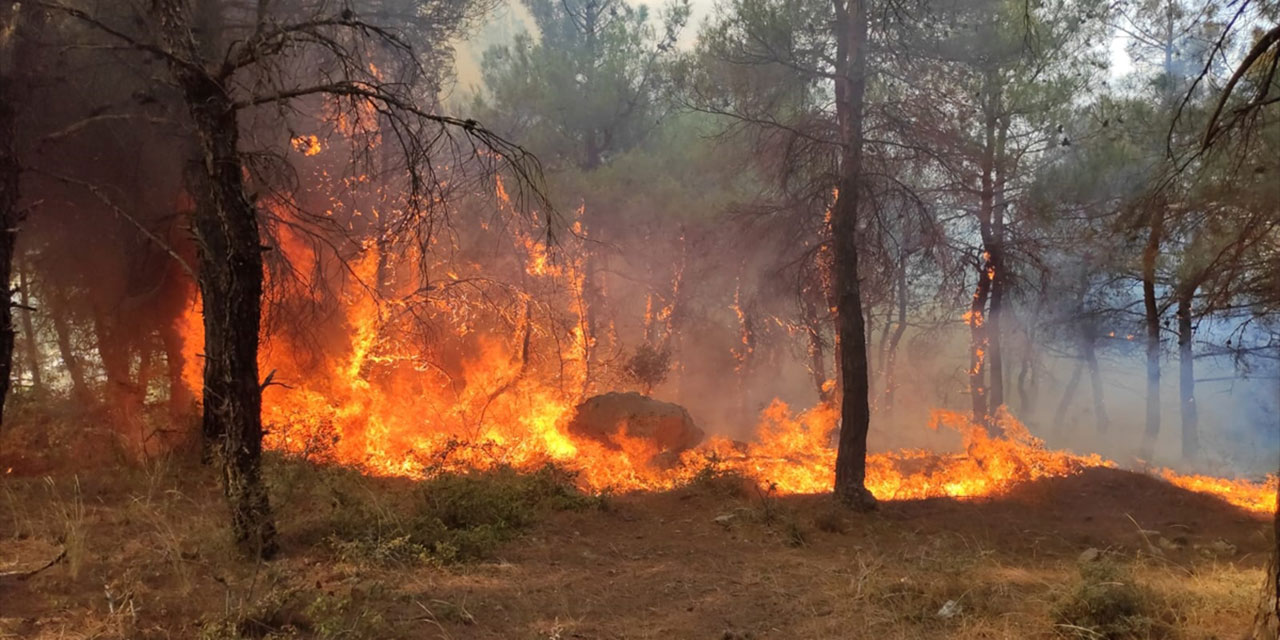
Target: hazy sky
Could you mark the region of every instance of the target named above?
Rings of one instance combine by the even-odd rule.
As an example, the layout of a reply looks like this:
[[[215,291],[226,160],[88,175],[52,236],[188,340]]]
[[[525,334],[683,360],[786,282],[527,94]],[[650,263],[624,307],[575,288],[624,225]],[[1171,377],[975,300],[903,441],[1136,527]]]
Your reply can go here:
[[[483,26],[477,28],[471,36],[458,44],[456,62],[457,84],[447,99],[456,103],[467,101],[480,82],[480,63],[484,48],[512,38],[522,30],[533,31],[533,24],[528,12],[518,0],[506,0],[506,4],[491,14]],[[700,24],[712,14],[719,0],[690,0],[691,18],[681,37],[681,46],[692,46],[696,39]],[[1133,68],[1132,62],[1125,50],[1126,37],[1118,33],[1110,42],[1111,79],[1118,79],[1129,73]],[[669,0],[630,0],[636,3],[650,7],[651,13],[656,15]]]

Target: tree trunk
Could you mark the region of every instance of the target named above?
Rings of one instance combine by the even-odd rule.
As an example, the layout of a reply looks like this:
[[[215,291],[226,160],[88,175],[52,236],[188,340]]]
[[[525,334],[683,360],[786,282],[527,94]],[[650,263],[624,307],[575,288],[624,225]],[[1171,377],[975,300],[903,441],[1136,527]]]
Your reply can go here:
[[[902,259],[897,274],[897,323],[888,346],[885,367],[885,411],[892,411],[897,387],[896,376],[896,363],[899,346],[907,328],[906,320],[908,303],[908,286],[906,274],[906,260]]]
[[[16,94],[17,82],[13,76],[0,73],[0,285],[7,292],[11,278],[17,228],[20,222],[21,214],[19,208],[19,186],[20,166],[17,159],[15,119],[18,100]],[[3,425],[4,407],[9,390],[15,337],[12,321],[12,307],[7,293],[0,301],[0,425]]]
[[[1019,398],[1019,407],[1020,413],[1027,422],[1031,422],[1037,409],[1035,396],[1031,392],[1028,382],[1034,365],[1032,352],[1034,341],[1033,336],[1029,336],[1023,342],[1021,356],[1019,360],[1019,369],[1016,386]]]
[[[54,327],[58,349],[64,365],[72,381],[72,398],[83,407],[88,405],[92,398],[86,382],[82,363],[75,353],[71,337],[71,329],[67,319],[68,305],[59,304],[56,308],[52,308],[50,314]]]
[[[985,313],[991,287],[989,262],[985,261],[980,268],[977,285],[966,320],[970,330],[970,352],[969,385],[972,404],[973,423],[981,425],[988,425],[990,421],[990,411],[987,397],[986,378],[987,332]]]
[[[31,299],[29,289],[30,283],[26,269],[19,269],[19,291],[22,308],[21,317],[26,355],[32,375],[33,392],[38,395],[44,392],[44,385],[39,347],[32,314]]]
[[[1059,402],[1057,411],[1054,417],[1054,431],[1060,435],[1065,433],[1066,415],[1077,391],[1082,375],[1084,367],[1084,362],[1077,361]]]
[[[987,402],[988,413],[992,414],[1005,404],[1003,355],[1001,330],[1006,284],[1008,280],[1005,261],[1004,240],[1005,228],[1002,203],[995,202],[995,199],[1003,200],[1004,196],[1003,177],[997,179],[992,196],[991,211],[992,220],[991,229],[991,241],[988,246],[991,277],[990,305],[987,332],[989,370]],[[1003,155],[1002,144],[997,142],[996,156]],[[991,428],[997,427],[992,423]]]
[[[1253,640],[1273,640],[1280,637],[1280,506],[1273,516],[1273,547],[1266,571],[1266,576],[1251,638]],[[1277,480],[1277,499],[1280,504],[1280,474]]]
[[[1096,429],[1099,434],[1109,432],[1109,417],[1107,413],[1104,398],[1104,392],[1096,350],[1096,330],[1091,327],[1086,332],[1083,341],[1083,354],[1089,370],[1093,401]]]
[[[224,492],[230,507],[233,533],[238,546],[252,557],[268,558],[276,552],[275,528],[266,488],[261,477],[262,426],[261,419],[261,389],[257,365],[263,284],[263,258],[257,213],[244,192],[243,171],[238,152],[238,117],[230,96],[214,78],[205,73],[204,66],[173,63],[170,67],[184,96],[199,142],[202,180],[198,182],[192,228],[198,255],[198,282],[202,296],[205,337],[205,358],[203,400],[205,433],[220,434],[220,448]],[[155,4],[166,45],[189,60],[201,60],[184,0],[158,0]]]
[[[186,360],[183,351],[183,338],[176,321],[160,327],[160,333],[166,357],[166,370],[169,395],[169,407],[170,417],[176,420],[185,416],[191,411],[194,399],[183,378],[183,372]]]
[[[1182,458],[1186,461],[1194,461],[1199,457],[1198,412],[1195,398],[1194,357],[1192,345],[1193,330],[1192,321],[1192,305],[1194,293],[1194,287],[1183,287],[1179,289],[1176,312],[1178,327],[1179,361],[1180,365],[1180,411],[1182,431]]]
[[[997,374],[1002,375],[1002,363],[992,360],[992,328],[988,311],[988,303],[998,304],[1002,295],[996,282],[1000,249],[993,224],[996,215],[998,114],[999,96],[997,80],[991,72],[984,77],[982,88],[983,99],[984,137],[980,162],[980,195],[978,212],[979,232],[984,252],[979,265],[978,281],[968,316],[971,344],[969,379],[974,422],[992,431],[993,427],[991,417],[995,407],[990,398],[991,387],[998,385]],[[1001,370],[992,371],[988,385],[988,367],[996,364]]]
[[[806,296],[803,302],[803,319],[808,342],[809,368],[814,385],[819,397],[819,401],[825,404],[833,401],[833,389],[829,389],[825,359],[825,351],[816,306],[811,299]]]
[[[836,461],[834,489],[837,499],[852,508],[864,510],[874,508],[876,500],[865,487],[866,441],[870,420],[868,367],[866,338],[858,272],[858,213],[862,177],[863,106],[866,84],[867,0],[833,0],[836,16],[837,56],[836,103],[842,146],[839,189],[832,211],[832,240],[836,297],[837,332],[841,347],[840,360],[842,381],[841,424]]]
[[[1164,219],[1163,210],[1158,203],[1152,211],[1149,227],[1149,237],[1142,256],[1142,274],[1146,332],[1147,336],[1146,353],[1147,384],[1146,401],[1146,423],[1139,455],[1149,462],[1154,454],[1155,443],[1160,431],[1160,336],[1159,313],[1155,292],[1156,262],[1159,254],[1162,238]]]
[[[136,392],[130,372],[130,364],[133,338],[113,322],[113,314],[102,308],[100,303],[95,303],[93,311],[93,328],[98,351],[105,376],[105,382],[102,392],[102,397],[109,415],[111,426],[117,433],[126,435],[135,433],[130,421],[141,413],[141,406],[135,406],[140,397]]]

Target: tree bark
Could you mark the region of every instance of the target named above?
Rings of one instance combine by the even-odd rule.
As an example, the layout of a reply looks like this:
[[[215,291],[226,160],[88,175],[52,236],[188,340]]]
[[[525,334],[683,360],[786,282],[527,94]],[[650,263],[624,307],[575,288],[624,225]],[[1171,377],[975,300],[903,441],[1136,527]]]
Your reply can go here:
[[[833,0],[836,16],[837,62],[840,68],[836,81],[836,108],[842,146],[839,189],[832,211],[832,239],[836,296],[837,333],[841,344],[840,360],[842,381],[841,424],[835,469],[834,491],[838,500],[853,508],[863,510],[874,508],[876,500],[865,487],[867,439],[870,416],[867,347],[858,269],[858,214],[862,175],[863,107],[866,84],[866,51],[868,24],[867,0]]]
[[[1140,454],[1146,460],[1151,460],[1161,424],[1160,405],[1160,336],[1159,313],[1155,290],[1156,264],[1163,235],[1164,215],[1162,207],[1158,204],[1153,208],[1149,224],[1149,236],[1142,257],[1142,276],[1146,334],[1146,368],[1147,372],[1146,419]]]
[[[1177,318],[1180,372],[1180,411],[1182,431],[1182,458],[1186,461],[1195,461],[1199,455],[1198,412],[1195,396],[1194,359],[1192,340],[1193,335],[1192,316],[1192,307],[1195,287],[1188,286],[1179,288],[1176,313]]]
[[[261,477],[262,426],[261,419],[261,389],[257,361],[263,281],[263,259],[257,212],[245,195],[242,166],[238,152],[238,118],[231,96],[205,69],[207,65],[170,62],[173,75],[184,97],[200,145],[200,172],[205,179],[198,182],[192,228],[198,255],[198,282],[202,296],[205,337],[205,357],[203,398],[205,434],[219,434],[223,487],[230,507],[233,533],[238,546],[251,557],[270,558],[277,549],[274,522],[265,485]],[[155,4],[166,47],[190,61],[202,60],[184,0],[157,0]]]

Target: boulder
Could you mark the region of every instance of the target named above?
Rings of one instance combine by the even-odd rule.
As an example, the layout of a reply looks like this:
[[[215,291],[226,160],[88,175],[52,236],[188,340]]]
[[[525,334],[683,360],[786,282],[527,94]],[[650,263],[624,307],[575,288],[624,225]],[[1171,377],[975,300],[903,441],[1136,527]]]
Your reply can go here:
[[[613,448],[619,448],[613,436],[624,432],[628,437],[649,440],[657,450],[657,455],[669,458],[700,443],[705,435],[684,408],[676,404],[663,402],[635,392],[612,392],[590,398],[578,405],[568,430],[575,435],[594,439]]]

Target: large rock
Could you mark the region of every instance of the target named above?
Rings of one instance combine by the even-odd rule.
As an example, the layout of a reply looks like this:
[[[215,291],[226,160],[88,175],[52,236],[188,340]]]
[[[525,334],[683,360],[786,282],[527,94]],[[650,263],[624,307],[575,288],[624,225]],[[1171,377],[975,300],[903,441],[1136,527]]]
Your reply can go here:
[[[629,437],[651,441],[657,450],[657,455],[667,459],[700,443],[705,435],[684,408],[675,404],[659,401],[635,392],[612,392],[590,398],[577,406],[575,415],[568,428],[573,434],[597,440],[613,448],[619,448],[614,436],[623,432]]]

